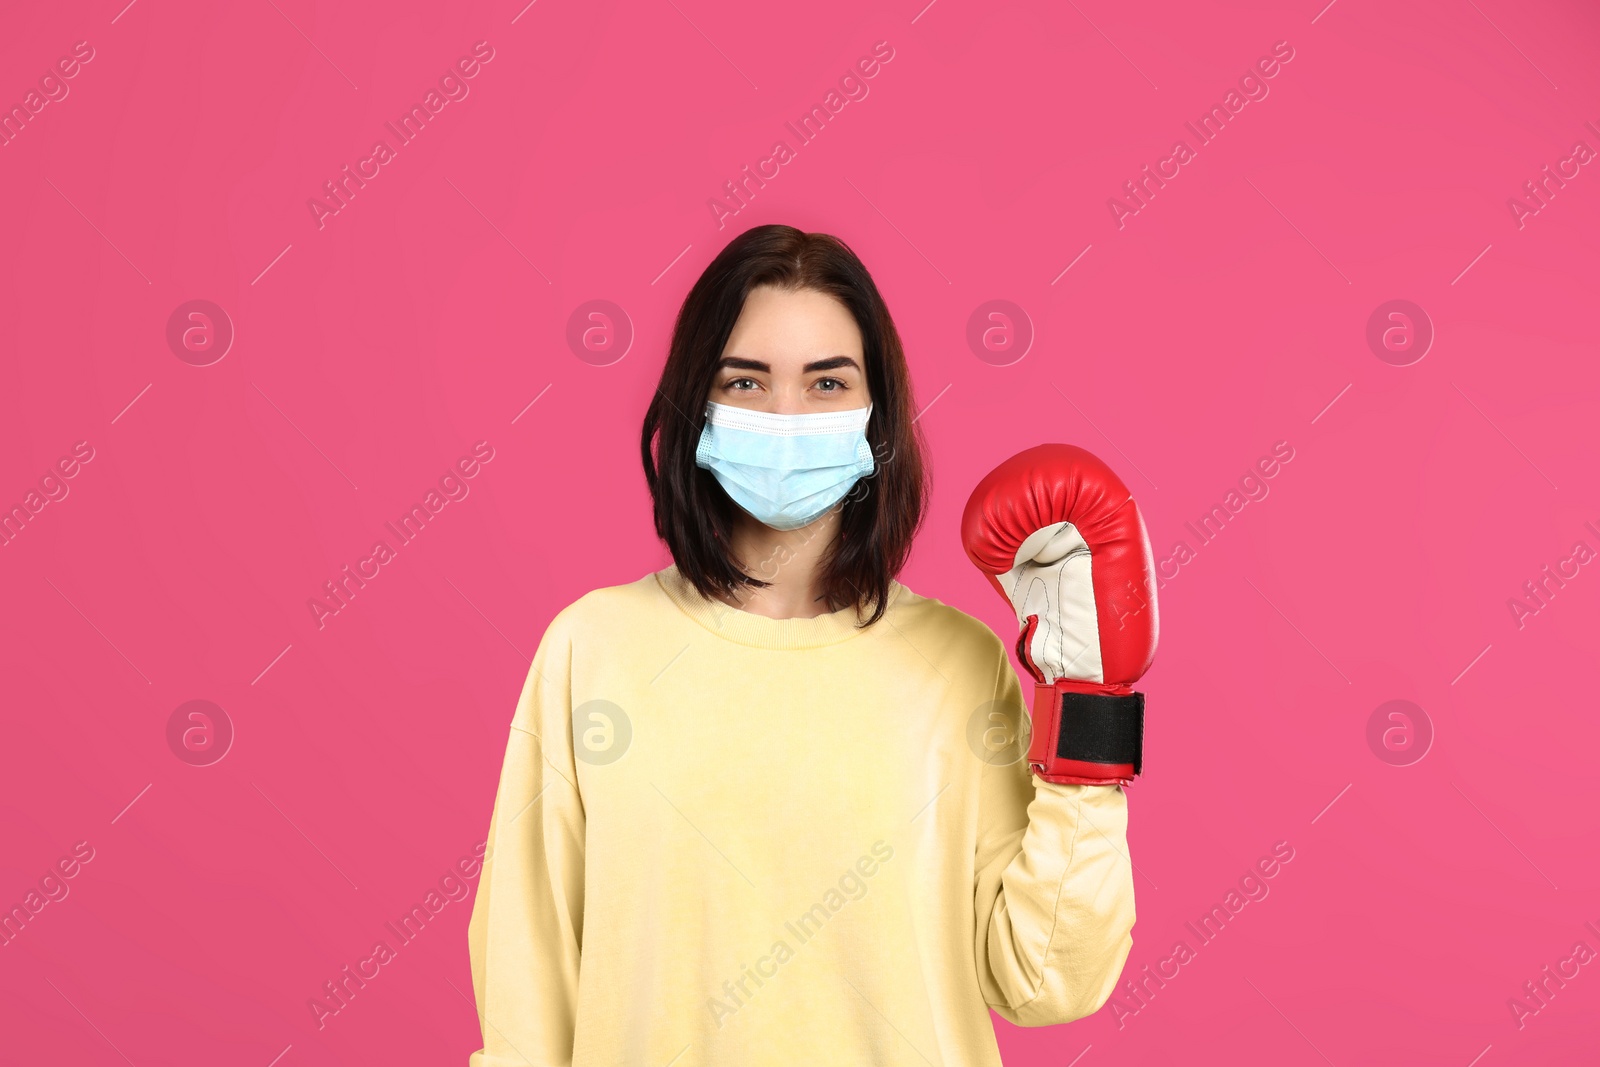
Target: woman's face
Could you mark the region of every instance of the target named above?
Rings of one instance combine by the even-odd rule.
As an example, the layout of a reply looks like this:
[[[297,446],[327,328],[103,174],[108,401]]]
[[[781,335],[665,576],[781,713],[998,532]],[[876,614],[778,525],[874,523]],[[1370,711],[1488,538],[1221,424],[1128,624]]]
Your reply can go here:
[[[796,414],[867,407],[871,399],[866,381],[862,338],[854,319],[844,305],[830,295],[807,289],[792,291],[760,285],[751,290],[725,346],[709,399],[722,404],[773,413]]]

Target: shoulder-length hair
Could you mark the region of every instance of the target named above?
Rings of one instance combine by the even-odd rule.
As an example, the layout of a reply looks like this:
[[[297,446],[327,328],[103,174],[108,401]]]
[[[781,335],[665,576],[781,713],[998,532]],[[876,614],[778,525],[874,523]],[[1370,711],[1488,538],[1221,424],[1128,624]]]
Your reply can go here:
[[[830,294],[848,309],[859,328],[872,407],[866,433],[876,461],[874,472],[857,483],[843,500],[839,534],[820,562],[820,577],[829,612],[856,605],[858,621],[869,603],[874,609],[862,626],[877,622],[885,612],[890,583],[906,563],[914,536],[924,517],[929,483],[902,344],[889,311],[865,266],[844,242],[833,236],[775,224],[754,227],[737,236],[716,256],[688,292],[676,319],[666,363],[643,422],[640,451],[653,503],[655,531],[668,546],[680,574],[704,597],[740,596],[742,587],[766,587],[771,582],[743,571],[729,556],[730,533],[739,510],[710,472],[694,462],[707,405],[726,342],[752,288],[763,285]],[[771,576],[785,560],[767,560],[754,567]]]

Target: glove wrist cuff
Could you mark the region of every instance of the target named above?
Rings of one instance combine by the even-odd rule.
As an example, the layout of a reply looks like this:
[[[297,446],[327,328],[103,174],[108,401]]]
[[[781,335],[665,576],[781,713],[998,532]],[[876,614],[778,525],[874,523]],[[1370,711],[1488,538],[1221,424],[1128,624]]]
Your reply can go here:
[[[1043,780],[1064,784],[1129,784],[1142,770],[1144,696],[1126,684],[1106,684],[1064,679],[1036,686],[1028,760],[1031,770]]]

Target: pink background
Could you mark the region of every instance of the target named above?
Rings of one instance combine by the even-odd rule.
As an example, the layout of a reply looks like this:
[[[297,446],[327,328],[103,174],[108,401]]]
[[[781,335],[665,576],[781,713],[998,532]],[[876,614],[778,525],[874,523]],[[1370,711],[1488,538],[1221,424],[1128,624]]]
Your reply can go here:
[[[80,440],[94,455],[0,552],[4,828],[0,901],[9,910],[82,840],[94,855],[0,952],[0,1029],[8,1063],[461,1064],[478,1044],[465,937],[471,898],[454,902],[321,1029],[307,1003],[483,839],[513,703],[545,623],[585,590],[632,580],[668,562],[650,527],[636,435],[679,301],[716,250],[746,226],[777,221],[843,236],[873,271],[903,332],[932,449],[937,494],[905,583],[1014,633],[1008,611],[960,552],[957,520],[972,484],[1003,457],[1045,439],[1076,442],[1107,458],[1138,494],[1159,557],[1187,540],[1193,558],[1165,570],[1145,776],[1130,790],[1139,915],[1129,977],[1187,939],[1196,956],[1151,997],[1061,1028],[998,1028],[1006,1063],[1545,1064],[1592,1058],[1600,1027],[1600,966],[1586,965],[1520,1026],[1506,1001],[1584,942],[1600,952],[1593,673],[1600,567],[1585,565],[1520,625],[1507,602],[1581,541],[1600,551],[1594,296],[1600,169],[1589,163],[1521,226],[1507,202],[1581,140],[1600,150],[1600,14],[1580,2],[1115,4],[815,3],[783,10],[700,0],[632,3],[176,4],[15,5],[0,50],[0,103],[15,104],[80,40],[95,55],[0,153],[5,229],[0,506],[19,506]],[[469,85],[320,229],[306,205],[479,40],[494,50]],[[320,629],[307,604],[481,440],[494,459]],[[1252,101],[1120,229],[1106,201],[1157,160],[1279,40],[1294,52]],[[178,359],[165,337],[174,309],[196,298],[220,304],[237,333],[224,359],[203,368]],[[1395,367],[1367,346],[1367,319],[1392,298],[1420,305],[1437,334],[1421,361]],[[220,705],[237,735],[221,762],[194,767],[168,746],[168,720],[191,699]],[[1295,855],[1214,942],[1199,947],[1187,928],[1281,840]],[[1020,306],[1036,336],[1022,360],[980,359],[965,340],[973,312],[994,298]],[[1368,718],[1390,699],[1419,705],[1435,736],[1420,761],[1393,766],[1368,741]],[[810,145],[785,129],[881,40],[894,55]],[[568,319],[591,299],[623,308],[635,336],[621,360],[568,347]],[[1294,456],[1209,544],[1187,529],[1282,440]],[[797,154],[721,229],[706,202],[783,137]]]

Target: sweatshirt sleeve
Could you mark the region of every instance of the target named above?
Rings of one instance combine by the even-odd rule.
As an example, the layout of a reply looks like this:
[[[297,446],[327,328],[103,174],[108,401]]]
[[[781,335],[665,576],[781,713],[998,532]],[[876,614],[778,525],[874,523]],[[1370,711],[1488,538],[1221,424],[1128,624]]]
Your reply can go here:
[[[1016,673],[1002,644],[994,693],[997,707],[1016,727],[1021,747],[1018,760],[1008,765],[988,764],[982,772],[975,865],[976,955],[981,989],[988,1005],[1003,1018],[1018,1026],[1040,1026],[1067,1022],[1096,1012],[1110,996],[1131,948],[1135,912],[1131,861],[1126,840],[1127,806],[1122,787],[1048,783],[1032,774],[1025,759],[1028,714]]]
[[[469,1067],[560,1067],[571,1064],[584,902],[585,814],[578,789],[570,733],[570,642],[557,615],[542,637],[514,712],[490,822],[484,861],[468,929],[469,952],[483,1047],[470,1055]]]

